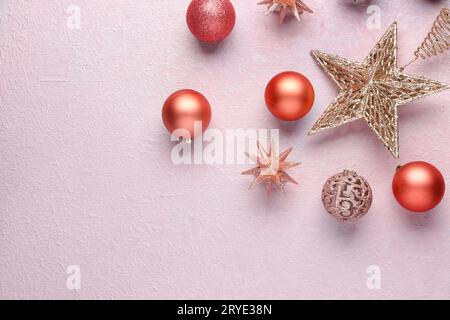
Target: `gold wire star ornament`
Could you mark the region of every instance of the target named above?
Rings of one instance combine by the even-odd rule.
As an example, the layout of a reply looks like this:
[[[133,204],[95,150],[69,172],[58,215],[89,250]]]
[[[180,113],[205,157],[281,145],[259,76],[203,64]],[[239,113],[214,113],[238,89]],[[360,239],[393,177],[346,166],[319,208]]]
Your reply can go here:
[[[397,23],[393,23],[389,29],[362,63],[353,62],[336,56],[313,50],[312,55],[318,64],[339,87],[340,93],[314,125],[308,134],[312,135],[325,129],[334,128],[358,119],[363,119],[384,144],[394,157],[399,157],[398,108],[399,106],[415,100],[450,88],[447,84],[419,77],[402,74],[403,68],[397,68]]]
[[[285,172],[287,170],[301,164],[297,162],[285,161],[293,149],[292,147],[286,150],[277,156],[275,152],[275,146],[273,142],[271,144],[268,152],[263,148],[259,141],[257,141],[258,156],[247,153],[246,154],[249,159],[256,163],[257,166],[249,170],[242,172],[243,175],[253,175],[255,179],[250,186],[249,189],[251,189],[255,186],[260,184],[265,183],[267,195],[270,195],[272,190],[273,184],[284,193],[285,184],[289,182],[295,184],[299,184]]]
[[[297,20],[300,21],[300,15],[306,12],[313,13],[313,10],[308,7],[303,1],[299,0],[263,0],[258,3],[258,5],[267,5],[267,9],[266,14],[267,15],[273,12],[279,12],[279,21],[281,25],[283,23],[286,16],[289,12],[292,12]]]

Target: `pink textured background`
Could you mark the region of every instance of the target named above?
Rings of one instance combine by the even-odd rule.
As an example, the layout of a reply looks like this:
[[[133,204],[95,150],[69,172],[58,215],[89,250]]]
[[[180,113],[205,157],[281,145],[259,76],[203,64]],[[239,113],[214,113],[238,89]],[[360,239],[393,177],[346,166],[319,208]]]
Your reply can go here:
[[[450,200],[447,194],[442,204],[430,214],[415,217],[398,206],[391,193],[390,183],[396,165],[413,160],[426,160],[439,167],[450,184],[450,124],[449,91],[400,107],[401,160],[396,162],[361,121],[311,138],[305,134],[338,91],[332,82],[321,72],[308,53],[313,48],[361,61],[393,21],[399,21],[399,63],[406,63],[446,1],[374,0],[381,8],[382,29],[367,30],[365,6],[354,7],[348,1],[308,0],[317,13],[305,16],[301,25],[292,20],[279,28],[276,16],[264,17],[264,8],[255,5],[256,0],[234,0],[238,22],[231,36],[215,49],[200,46],[185,26],[185,10],[189,1],[160,0],[150,1],[72,0],[0,1],[0,164],[0,298],[9,298],[425,298],[450,298]],[[281,147],[294,146],[293,158],[304,164],[291,173],[301,184],[289,188],[286,197],[276,194],[268,201],[261,189],[246,191],[251,179],[238,174],[248,166],[174,166],[170,161],[171,144],[160,118],[161,104],[172,91],[187,87],[204,92],[213,106],[212,128],[281,128]],[[320,201],[321,186],[329,176],[346,168],[356,170],[370,181],[376,198],[369,215],[354,226],[343,226],[325,214]],[[297,70],[310,78],[316,90],[317,100],[308,118],[294,124],[282,124],[270,115],[263,104],[263,89],[272,75],[285,70]],[[449,55],[413,65],[407,72],[449,82]],[[66,266],[81,265],[82,285],[80,292],[66,289]],[[81,30],[68,30],[65,10],[71,3],[81,6]],[[367,266],[381,266],[382,290],[367,290]]]

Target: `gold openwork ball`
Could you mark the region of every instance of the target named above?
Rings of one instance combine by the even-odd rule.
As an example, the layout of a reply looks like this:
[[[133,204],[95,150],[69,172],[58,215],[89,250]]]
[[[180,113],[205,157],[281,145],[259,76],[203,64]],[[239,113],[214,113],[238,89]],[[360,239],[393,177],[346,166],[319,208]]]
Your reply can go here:
[[[371,187],[366,180],[355,172],[348,170],[335,175],[328,179],[325,184],[322,191],[322,201],[327,212],[339,220],[343,222],[350,220],[355,220],[367,214],[371,206],[373,198]]]

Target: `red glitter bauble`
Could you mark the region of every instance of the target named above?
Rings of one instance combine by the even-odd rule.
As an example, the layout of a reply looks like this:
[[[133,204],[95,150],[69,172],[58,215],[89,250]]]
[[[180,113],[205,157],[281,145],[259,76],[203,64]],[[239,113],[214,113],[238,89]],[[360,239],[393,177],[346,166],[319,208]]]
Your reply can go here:
[[[188,26],[191,32],[201,41],[211,43],[222,41],[224,39],[230,34],[234,27],[236,19],[236,16],[234,8],[232,4],[229,0],[193,0],[188,8],[186,16]]]
[[[394,177],[392,185],[394,196],[401,206],[413,212],[425,212],[431,210],[440,203],[444,196],[445,192],[445,181],[443,176],[437,168],[427,162],[419,161],[415,161],[399,167]]]

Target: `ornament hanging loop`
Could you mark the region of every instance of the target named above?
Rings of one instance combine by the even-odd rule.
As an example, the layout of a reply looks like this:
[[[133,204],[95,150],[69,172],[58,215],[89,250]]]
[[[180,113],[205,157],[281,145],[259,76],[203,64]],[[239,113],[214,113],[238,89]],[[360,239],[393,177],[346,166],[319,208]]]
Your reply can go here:
[[[401,68],[400,67],[400,71],[402,71],[407,67],[416,61],[420,58],[424,60],[443,53],[450,49],[450,45],[449,41],[450,37],[450,9],[444,7],[434,22],[431,30],[420,46],[414,53],[415,59],[410,62]]]
[[[401,72],[402,72],[409,66],[415,62],[420,58],[417,57],[411,61],[410,62],[403,66],[399,69],[400,71]]]
[[[434,22],[431,30],[418,49],[413,54],[418,58],[426,59],[441,54],[450,49],[450,45],[449,41],[450,37],[450,9],[444,7]]]

